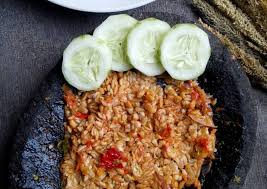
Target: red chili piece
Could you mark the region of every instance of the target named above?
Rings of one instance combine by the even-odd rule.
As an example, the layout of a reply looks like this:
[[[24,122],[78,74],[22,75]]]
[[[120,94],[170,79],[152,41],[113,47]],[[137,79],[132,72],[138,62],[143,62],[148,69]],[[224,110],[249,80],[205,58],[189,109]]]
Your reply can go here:
[[[77,117],[81,119],[87,119],[88,118],[88,114],[84,114],[79,112],[76,112],[75,117]]]
[[[169,125],[167,125],[167,127],[161,131],[160,136],[163,138],[168,138],[171,134],[172,129],[171,129]]]
[[[200,147],[205,150],[208,151],[210,151],[208,149],[208,145],[209,143],[207,138],[202,137],[198,139],[198,143],[199,147]]]
[[[123,168],[123,165],[122,164],[117,162],[117,160],[122,160],[123,158],[121,152],[120,153],[117,149],[113,148],[108,149],[100,158],[100,162],[99,164],[102,168],[103,167],[107,169],[119,168]]]
[[[93,145],[93,142],[90,140],[89,139],[86,143],[86,146],[89,147]]]

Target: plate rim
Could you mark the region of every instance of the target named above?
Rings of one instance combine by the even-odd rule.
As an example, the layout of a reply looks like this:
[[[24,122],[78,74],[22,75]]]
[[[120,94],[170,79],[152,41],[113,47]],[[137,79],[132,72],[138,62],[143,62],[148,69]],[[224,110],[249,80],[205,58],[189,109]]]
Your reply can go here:
[[[108,13],[124,11],[140,7],[153,2],[157,0],[142,0],[142,2],[138,3],[131,4],[126,6],[121,6],[116,8],[112,8],[104,7],[100,9],[94,8],[84,8],[80,6],[76,6],[69,4],[65,4],[63,3],[59,0],[47,0],[51,3],[53,3],[62,7],[64,7],[70,9],[84,12],[101,13]]]

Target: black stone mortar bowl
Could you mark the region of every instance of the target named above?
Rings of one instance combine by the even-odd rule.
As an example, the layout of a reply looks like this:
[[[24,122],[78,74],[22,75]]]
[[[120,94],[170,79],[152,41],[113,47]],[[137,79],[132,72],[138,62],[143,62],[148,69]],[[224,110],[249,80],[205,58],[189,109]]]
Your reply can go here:
[[[208,163],[202,168],[201,179],[204,188],[242,188],[245,179],[250,166],[255,142],[257,123],[257,114],[255,102],[250,90],[251,87],[248,79],[238,63],[229,53],[227,49],[222,45],[216,37],[209,33],[209,37],[212,49],[211,57],[205,72],[198,80],[201,86],[208,93],[212,94],[218,100],[217,104],[214,108],[214,118],[215,123],[218,127],[216,149],[217,147],[216,157],[210,168]],[[53,69],[41,86],[39,91],[33,99],[23,116],[18,127],[17,134],[15,138],[10,160],[9,171],[9,178],[10,188],[15,189],[57,189],[61,188],[61,179],[59,167],[62,155],[57,146],[58,142],[64,138],[64,118],[62,86],[65,82],[61,73],[61,61],[57,66]],[[195,20],[182,16],[164,13],[142,13],[135,11],[131,15],[139,19],[150,17],[155,17],[165,21],[172,25],[179,22],[194,22]],[[99,15],[99,22],[103,21],[107,16]],[[219,107],[221,111],[215,111]]]

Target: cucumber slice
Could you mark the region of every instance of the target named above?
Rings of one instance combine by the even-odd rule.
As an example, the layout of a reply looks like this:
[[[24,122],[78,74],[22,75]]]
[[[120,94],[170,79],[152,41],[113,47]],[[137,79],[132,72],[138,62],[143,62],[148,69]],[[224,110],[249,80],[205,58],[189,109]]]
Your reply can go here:
[[[109,48],[105,44],[102,40],[96,38],[89,35],[82,35],[82,36],[75,38],[68,46],[65,50],[63,54],[62,72],[65,78],[69,84],[80,90],[88,91],[97,89],[103,82],[106,78],[111,68],[112,58],[112,54]]]
[[[138,70],[144,74],[148,76],[153,76],[162,74],[165,71],[159,60],[159,48],[163,37],[170,28],[169,24],[154,18],[149,18],[142,21],[135,26],[131,31],[128,36],[127,41],[127,54],[131,64]]]
[[[160,48],[161,60],[162,64],[171,77],[178,80],[188,80],[196,78],[202,74],[205,70],[209,59],[211,54],[211,50],[208,35],[204,31],[193,24],[178,24],[171,29],[164,38]]]
[[[136,25],[138,21],[132,17],[128,15],[124,14],[118,14],[120,15],[109,16],[101,25],[96,28],[93,34],[93,36],[97,37],[105,41],[110,49],[112,50],[112,54],[113,58],[112,63],[112,70],[117,71],[126,71],[131,69],[132,67],[128,60],[125,52],[125,48],[126,38],[130,30]]]

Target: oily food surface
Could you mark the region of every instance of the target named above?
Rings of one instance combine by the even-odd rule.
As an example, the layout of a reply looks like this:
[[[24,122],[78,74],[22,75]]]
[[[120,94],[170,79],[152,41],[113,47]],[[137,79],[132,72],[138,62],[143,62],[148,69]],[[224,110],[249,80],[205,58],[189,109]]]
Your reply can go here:
[[[96,91],[86,92],[80,92],[75,96],[69,88],[64,87],[65,109],[66,122],[65,126],[66,136],[70,140],[69,149],[65,156],[61,166],[64,182],[64,188],[68,189],[119,188],[181,188],[188,186],[202,187],[198,179],[204,159],[213,157],[215,149],[215,128],[212,119],[212,112],[210,105],[213,101],[198,85],[195,81],[180,82],[167,77],[162,79],[167,84],[162,86],[158,85],[157,78],[145,76],[139,73],[129,71],[125,73],[111,73],[104,83]]]

